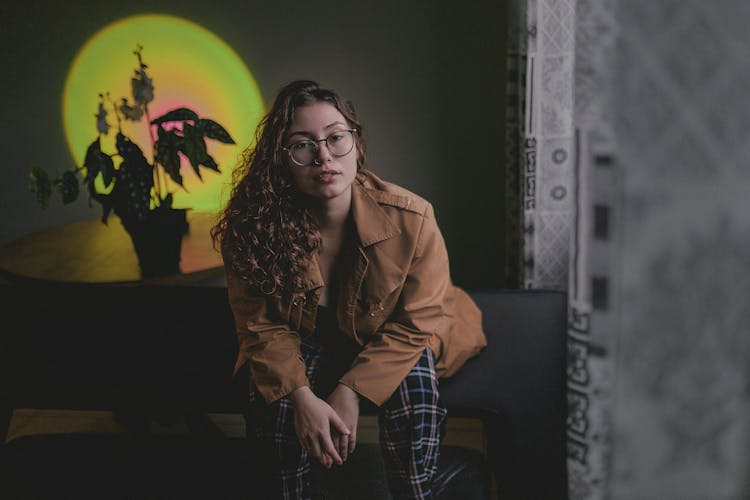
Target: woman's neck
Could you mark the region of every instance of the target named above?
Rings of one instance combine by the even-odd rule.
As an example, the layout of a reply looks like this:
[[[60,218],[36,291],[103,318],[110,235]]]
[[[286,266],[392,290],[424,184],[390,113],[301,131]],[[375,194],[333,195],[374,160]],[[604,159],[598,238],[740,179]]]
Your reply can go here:
[[[317,220],[321,233],[338,233],[344,230],[350,212],[351,202],[351,196],[341,199],[326,200],[327,202],[313,206],[313,213]]]

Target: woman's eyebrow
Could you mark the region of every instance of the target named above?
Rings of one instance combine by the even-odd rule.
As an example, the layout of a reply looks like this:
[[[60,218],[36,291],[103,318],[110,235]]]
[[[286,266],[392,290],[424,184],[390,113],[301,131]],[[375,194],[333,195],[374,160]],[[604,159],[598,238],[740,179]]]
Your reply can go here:
[[[336,125],[345,125],[343,126],[347,125],[339,121],[336,121],[326,126],[325,125],[324,130],[326,130]]]
[[[305,131],[296,131],[289,134],[290,138],[296,135],[302,135],[312,138],[316,137],[311,132]],[[346,124],[344,123],[339,121],[335,121],[330,124],[327,125],[322,129],[327,130],[337,125],[341,125],[346,126]]]
[[[297,131],[290,134],[289,135],[290,138],[296,135],[301,135],[306,136],[312,138],[314,138],[313,134],[309,132],[305,131]]]

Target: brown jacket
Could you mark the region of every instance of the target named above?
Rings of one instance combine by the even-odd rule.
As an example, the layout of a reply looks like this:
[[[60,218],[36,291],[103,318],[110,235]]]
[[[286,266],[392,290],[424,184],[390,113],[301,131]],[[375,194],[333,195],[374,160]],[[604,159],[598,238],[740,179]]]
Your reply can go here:
[[[486,344],[481,321],[481,312],[467,294],[451,282],[447,252],[430,203],[407,190],[382,180],[367,170],[360,170],[352,186],[352,216],[359,244],[355,252],[352,270],[340,283],[337,311],[339,329],[364,347],[340,382],[378,405],[383,404],[401,383],[428,345],[435,353],[439,377],[452,376],[466,360],[476,355]],[[314,334],[316,311],[323,282],[317,260],[313,256],[307,269],[304,292],[291,297],[274,298],[252,293],[227,265],[229,301],[235,318],[240,349],[234,373],[249,360],[253,382],[267,402],[275,401],[301,386],[309,385],[300,351],[300,335]]]

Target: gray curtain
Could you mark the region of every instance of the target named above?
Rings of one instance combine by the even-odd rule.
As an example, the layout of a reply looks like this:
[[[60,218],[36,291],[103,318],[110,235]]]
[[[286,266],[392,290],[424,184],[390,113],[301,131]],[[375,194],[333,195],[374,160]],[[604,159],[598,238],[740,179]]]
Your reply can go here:
[[[522,287],[566,289],[569,297],[569,414],[568,421],[570,496],[574,499],[750,499],[750,278],[750,100],[746,96],[750,81],[750,4],[737,0],[520,0],[519,60],[526,63],[522,126],[516,142],[521,243]]]
[[[618,0],[616,12],[618,27],[612,112],[617,136],[617,167],[622,173],[619,237],[622,242],[613,271],[618,274],[620,320],[617,326],[617,370],[613,419],[612,494],[613,498],[750,499],[750,250],[750,99],[750,4],[744,0]]]

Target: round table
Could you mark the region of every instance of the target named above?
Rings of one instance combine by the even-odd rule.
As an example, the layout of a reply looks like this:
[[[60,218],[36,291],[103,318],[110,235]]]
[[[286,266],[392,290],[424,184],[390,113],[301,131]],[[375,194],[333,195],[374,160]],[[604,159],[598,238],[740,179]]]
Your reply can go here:
[[[100,219],[95,219],[71,223],[47,229],[24,236],[4,246],[0,251],[0,269],[10,281],[27,279],[74,283],[117,283],[140,282],[174,284],[196,284],[200,282],[221,281],[223,276],[223,263],[220,253],[214,249],[209,231],[218,218],[218,214],[188,210],[189,232],[183,236],[179,274],[165,277],[142,279],[136,254],[130,238],[117,217],[110,217],[108,225],[103,224]]]

